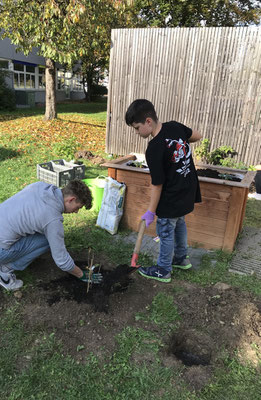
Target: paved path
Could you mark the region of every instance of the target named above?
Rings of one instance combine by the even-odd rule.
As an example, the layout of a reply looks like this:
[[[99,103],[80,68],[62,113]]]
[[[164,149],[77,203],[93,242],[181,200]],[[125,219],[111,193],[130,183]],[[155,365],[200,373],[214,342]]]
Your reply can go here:
[[[261,279],[261,229],[246,227],[241,233],[235,247],[235,253],[232,259],[230,267],[230,272],[248,275],[256,274],[257,277]],[[148,255],[153,258],[153,263],[157,264],[157,260],[159,249],[159,242],[157,242],[151,237],[147,235],[144,235],[140,252]],[[194,269],[199,269],[201,264],[202,258],[205,254],[211,254],[213,251],[200,248],[196,248],[188,247],[188,253]],[[133,244],[133,248],[134,248],[137,236],[137,232],[133,232],[123,238],[120,234],[113,237],[122,239],[127,243]],[[213,266],[217,262],[213,259]]]
[[[236,272],[240,274],[244,274],[251,275],[255,274],[257,277],[261,279],[261,229],[248,227],[245,227],[241,233],[237,241],[235,248],[235,254],[232,260],[230,267],[230,272]]]
[[[149,255],[153,259],[153,263],[157,264],[157,259],[159,251],[159,242],[156,242],[153,237],[146,235],[143,236],[142,244],[140,252]],[[190,260],[192,264],[194,269],[199,269],[203,255],[212,253],[212,251],[200,248],[196,248],[188,247],[188,253],[190,257]],[[133,232],[126,236],[125,236],[123,240],[127,243],[132,243],[134,248],[137,237],[137,232]],[[122,241],[122,235],[116,235],[115,238],[120,238]]]

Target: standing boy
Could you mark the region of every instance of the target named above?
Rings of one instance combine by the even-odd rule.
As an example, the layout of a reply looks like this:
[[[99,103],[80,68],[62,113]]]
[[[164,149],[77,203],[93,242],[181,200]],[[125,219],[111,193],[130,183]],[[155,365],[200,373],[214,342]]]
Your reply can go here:
[[[137,99],[130,105],[126,113],[125,118],[127,125],[132,126],[139,135],[145,139],[152,136],[146,151],[146,159],[151,175],[151,197],[147,212],[140,218],[146,221],[146,228],[153,222],[155,215],[157,215],[157,233],[160,239],[160,251],[157,264],[148,268],[139,268],[139,273],[146,278],[155,279],[162,282],[170,282],[172,267],[188,269],[192,266],[187,255],[187,233],[184,215],[193,211],[195,202],[200,202],[201,198],[199,184],[191,152],[189,142],[195,142],[202,137],[199,133],[175,121],[161,123],[158,119],[153,105],[150,101],[143,99]]]
[[[14,271],[22,271],[36,258],[50,249],[53,258],[57,266],[61,269],[73,275],[77,278],[84,282],[88,281],[86,274],[76,265],[66,249],[64,241],[63,213],[77,213],[84,205],[86,209],[91,209],[92,197],[89,189],[81,180],[73,180],[68,183],[68,185],[61,189],[53,185],[42,182],[37,182],[29,185],[13,196],[0,204],[0,285],[7,290],[16,290],[22,287],[23,281],[16,278]],[[92,281],[98,281],[102,279],[101,274],[92,274]]]

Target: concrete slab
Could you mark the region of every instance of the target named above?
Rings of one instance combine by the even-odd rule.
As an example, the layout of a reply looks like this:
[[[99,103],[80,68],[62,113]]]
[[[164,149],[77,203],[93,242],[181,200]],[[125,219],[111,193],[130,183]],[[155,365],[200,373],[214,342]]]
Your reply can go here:
[[[143,238],[140,252],[149,255],[152,259],[154,264],[156,265],[159,252],[160,244],[158,240],[158,242],[152,237],[144,234]],[[188,254],[193,267],[192,268],[198,270],[200,266],[203,255],[207,254],[211,254],[212,252],[208,250],[200,248],[194,248],[188,247]],[[115,235],[114,238],[122,240],[129,244],[133,244],[133,248],[134,248],[138,234],[135,232],[131,232],[130,234],[124,237],[120,235]]]
[[[247,275],[252,275],[254,274],[261,279],[261,230],[257,228],[245,227],[236,243],[235,254],[232,259],[229,271],[235,273]],[[156,264],[159,252],[160,244],[158,240],[158,242],[153,238],[147,235],[144,235],[141,248],[141,253],[149,255],[152,259],[153,264]],[[193,267],[192,268],[196,270],[200,269],[202,261],[202,257],[206,254],[212,255],[215,251],[208,250],[201,248],[196,248],[188,247],[188,253]],[[135,245],[138,233],[132,231],[130,234],[124,237],[118,234],[114,236],[117,241],[117,238],[126,242],[126,243],[133,244],[133,250]],[[213,257],[212,264],[214,268],[216,261]]]
[[[242,232],[236,244],[235,249],[235,254],[231,262],[229,271],[245,275],[256,275],[257,278],[261,279],[261,230],[257,228],[245,227]]]

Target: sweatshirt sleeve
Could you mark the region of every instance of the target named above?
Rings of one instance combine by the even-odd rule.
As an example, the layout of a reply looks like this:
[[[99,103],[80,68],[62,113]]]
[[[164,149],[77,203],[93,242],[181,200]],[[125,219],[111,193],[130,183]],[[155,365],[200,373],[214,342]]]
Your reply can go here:
[[[47,224],[44,229],[44,233],[49,243],[50,248],[53,259],[57,266],[64,271],[68,272],[72,270],[75,264],[73,260],[66,249],[64,241],[64,229],[63,225],[62,220],[56,219]]]

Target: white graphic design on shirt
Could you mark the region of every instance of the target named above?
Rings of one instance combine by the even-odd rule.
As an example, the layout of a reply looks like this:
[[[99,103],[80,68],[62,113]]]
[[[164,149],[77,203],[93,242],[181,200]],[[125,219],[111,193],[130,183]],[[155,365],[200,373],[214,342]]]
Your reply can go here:
[[[176,163],[182,161],[182,165],[181,168],[177,169],[177,172],[184,176],[185,177],[189,174],[190,170],[190,161],[191,149],[189,143],[185,141],[184,143],[182,139],[177,140],[167,139],[166,140],[166,144],[168,148],[174,147],[173,156],[172,154],[171,162]]]

